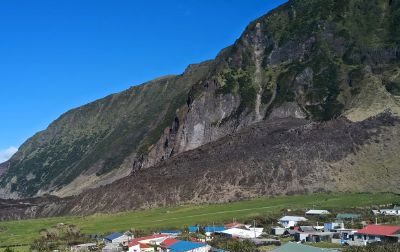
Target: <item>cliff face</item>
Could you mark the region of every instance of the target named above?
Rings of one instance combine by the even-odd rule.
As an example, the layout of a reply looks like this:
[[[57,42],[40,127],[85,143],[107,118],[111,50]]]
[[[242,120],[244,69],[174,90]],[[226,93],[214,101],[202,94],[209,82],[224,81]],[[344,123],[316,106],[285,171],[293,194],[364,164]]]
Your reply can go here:
[[[28,140],[14,157],[0,168],[0,196],[4,198],[38,196],[49,193],[59,196],[73,195],[86,190],[108,184],[127,176],[131,177],[148,169],[162,168],[166,161],[232,134],[237,134],[262,121],[277,121],[289,118],[314,122],[323,122],[345,117],[354,122],[361,121],[389,110],[395,116],[399,115],[400,91],[400,2],[396,0],[292,0],[251,23],[234,45],[225,49],[212,61],[190,66],[182,75],[165,77],[111,96],[66,113],[46,129]],[[288,185],[276,183],[277,187],[284,191],[304,191],[299,182],[298,189],[287,189]],[[286,163],[296,163],[291,156],[278,156]],[[297,167],[288,165],[282,172],[292,173]],[[317,169],[321,164],[316,161],[310,164],[312,169]],[[245,163],[235,169],[248,169]],[[256,190],[252,195],[257,195],[266,191]],[[243,179],[250,175],[243,171]],[[252,153],[245,152],[243,159]],[[231,186],[231,179],[224,182]],[[152,193],[151,185],[147,190]]]
[[[141,170],[136,173],[107,185],[94,189],[90,189],[77,196],[64,198],[49,197],[15,200],[0,200],[0,219],[11,219],[66,215],[85,215],[100,212],[115,212],[186,203],[198,204],[212,202],[226,202],[255,197],[322,192],[391,192],[400,193],[400,173],[398,152],[400,148],[400,119],[386,113],[360,122],[352,122],[344,118],[325,122],[313,122],[308,120],[291,118],[267,120],[256,123],[238,133],[226,136],[216,141],[177,155],[161,162],[156,166]]]

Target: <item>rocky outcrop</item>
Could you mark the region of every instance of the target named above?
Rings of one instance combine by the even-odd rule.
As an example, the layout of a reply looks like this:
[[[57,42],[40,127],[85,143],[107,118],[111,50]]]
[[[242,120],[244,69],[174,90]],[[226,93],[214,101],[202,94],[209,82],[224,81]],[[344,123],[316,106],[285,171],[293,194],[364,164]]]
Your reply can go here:
[[[114,212],[187,203],[199,204],[204,203],[233,201],[253,197],[298,194],[302,193],[350,191],[355,192],[387,192],[389,187],[391,192],[400,193],[400,177],[398,149],[400,148],[400,120],[387,113],[360,122],[354,123],[343,118],[325,122],[311,122],[307,120],[291,118],[267,120],[255,124],[241,131],[195,149],[182,153],[160,163],[156,166],[141,170],[127,177],[105,186],[87,191],[76,197],[62,198],[50,197],[38,199],[0,201],[0,215],[2,219],[65,215],[84,215],[99,212]]]

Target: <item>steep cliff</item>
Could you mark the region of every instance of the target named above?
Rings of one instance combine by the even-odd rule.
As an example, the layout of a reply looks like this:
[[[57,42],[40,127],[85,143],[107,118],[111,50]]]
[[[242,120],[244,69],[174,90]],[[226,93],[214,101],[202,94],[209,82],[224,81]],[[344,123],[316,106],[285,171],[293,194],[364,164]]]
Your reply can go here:
[[[111,183],[125,176],[133,177],[147,169],[162,169],[165,161],[235,133],[246,131],[255,123],[293,118],[317,122],[348,119],[355,122],[364,120],[388,110],[396,117],[400,112],[400,22],[400,0],[292,0],[251,23],[234,45],[225,49],[212,61],[190,66],[182,75],[165,77],[105,98],[69,112],[25,143],[14,157],[3,166],[0,182],[0,197],[28,197],[49,193],[60,196],[74,195],[88,189]],[[292,156],[280,155],[281,162],[294,163],[281,171],[293,175],[297,168]],[[239,162],[235,169],[239,172],[250,167]],[[318,169],[321,164],[316,161],[309,164],[311,169]],[[277,182],[276,186],[290,192],[286,185]],[[243,180],[250,179],[251,173],[243,172]],[[305,187],[299,182],[297,192],[305,191]],[[247,158],[252,153],[244,152],[243,159]],[[155,191],[149,184],[148,193]],[[234,182],[228,180],[224,181],[229,185]],[[264,192],[256,189],[256,195]],[[344,159],[348,155],[339,155]]]
[[[188,203],[197,204],[213,202],[226,202],[262,196],[286,195],[322,192],[391,192],[400,193],[399,151],[400,147],[400,120],[387,113],[359,122],[352,122],[343,118],[325,122],[312,122],[308,120],[291,118],[267,120],[255,124],[241,131],[195,149],[177,155],[152,167],[138,171],[134,174],[98,188],[87,190],[78,196],[62,198],[49,197],[15,200],[0,200],[0,219],[11,219],[66,215],[85,215],[100,212],[115,212]]]

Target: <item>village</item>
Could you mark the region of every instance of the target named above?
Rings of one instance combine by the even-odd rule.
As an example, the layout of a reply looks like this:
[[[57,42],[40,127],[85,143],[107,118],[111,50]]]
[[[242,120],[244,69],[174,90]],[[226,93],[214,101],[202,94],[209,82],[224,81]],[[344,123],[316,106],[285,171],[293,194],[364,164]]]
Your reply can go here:
[[[381,220],[394,220],[397,224],[400,217],[400,206],[395,206],[391,208],[370,211],[368,218],[362,214],[347,212],[332,214],[329,210],[321,209],[310,209],[302,215],[285,215],[278,219],[269,228],[261,227],[255,220],[251,223],[242,223],[235,220],[223,225],[196,225],[188,226],[181,230],[160,230],[151,234],[136,237],[132,231],[110,233],[103,237],[97,236],[93,238],[94,242],[75,245],[70,248],[72,252],[96,251],[109,252],[148,252],[152,251],[169,252],[211,252],[234,251],[257,251],[290,252],[302,251],[309,252],[317,252],[321,251],[338,252],[346,248],[390,244],[400,244],[400,225],[390,225],[377,222]],[[374,223],[365,219],[374,219]]]

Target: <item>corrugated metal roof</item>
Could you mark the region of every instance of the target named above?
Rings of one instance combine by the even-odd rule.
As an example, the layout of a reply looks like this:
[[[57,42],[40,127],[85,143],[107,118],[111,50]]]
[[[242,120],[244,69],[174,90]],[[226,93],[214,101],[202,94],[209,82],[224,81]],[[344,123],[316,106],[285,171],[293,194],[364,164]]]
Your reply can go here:
[[[175,243],[168,247],[169,250],[173,252],[184,252],[189,251],[194,249],[203,247],[208,245],[202,243],[198,243],[186,241],[179,241]]]
[[[160,230],[159,233],[162,234],[180,234],[183,233],[179,230]]]
[[[165,240],[161,243],[162,247],[168,247],[178,242],[179,242],[179,240],[171,238],[169,238]]]
[[[207,232],[211,232],[209,233],[216,232],[220,232],[225,230],[227,229],[223,226],[206,226],[205,228],[204,226],[204,231]]]
[[[116,232],[114,233],[113,233],[105,237],[106,240],[111,241],[118,238],[122,236],[123,234]]]
[[[298,216],[285,216],[280,219],[278,220],[283,221],[294,221],[298,222],[302,221],[306,221],[308,220],[304,217]]]
[[[376,225],[369,225],[364,228],[358,231],[357,233],[361,234],[379,236],[389,236],[397,234],[399,231],[400,233],[400,226],[394,226]]]
[[[322,215],[329,214],[331,213],[327,210],[310,210],[306,212],[306,214],[311,215]]]

